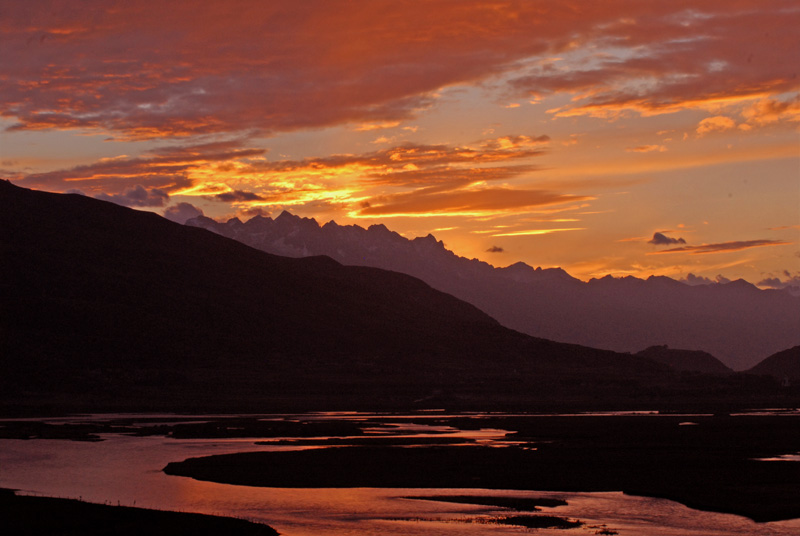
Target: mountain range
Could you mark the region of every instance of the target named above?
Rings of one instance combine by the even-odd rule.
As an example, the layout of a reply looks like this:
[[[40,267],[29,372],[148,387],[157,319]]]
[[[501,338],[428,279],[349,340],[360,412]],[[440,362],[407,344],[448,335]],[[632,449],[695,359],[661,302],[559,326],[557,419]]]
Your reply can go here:
[[[752,374],[772,376],[780,381],[785,385],[797,385],[800,381],[800,345],[792,348],[779,352],[767,358],[748,371]]]
[[[531,408],[585,404],[610,407],[692,401],[755,399],[768,400],[787,394],[774,381],[752,376],[685,375],[644,357],[536,338],[505,327],[474,306],[436,289],[413,277],[376,268],[343,265],[327,257],[288,258],[270,254],[202,229],[176,224],[161,217],[75,194],[57,194],[27,190],[0,180],[0,288],[3,298],[0,310],[0,406],[6,408],[45,407],[53,410],[242,409],[265,411],[280,407],[325,409],[445,404],[486,409],[511,406]]]
[[[317,221],[283,212],[275,219],[257,216],[245,222],[235,218],[223,223],[204,216],[193,218],[186,225],[204,228],[270,253],[292,257],[326,255],[345,265],[371,266],[408,274],[421,279],[433,287],[473,304],[506,326],[536,337],[623,352],[636,352],[652,346],[662,346],[710,353],[732,369],[746,370],[773,353],[800,344],[800,298],[781,290],[762,290],[743,280],[694,286],[663,276],[645,279],[608,276],[583,282],[559,268],[535,268],[520,262],[500,268],[478,260],[459,257],[433,236],[407,239],[382,225],[373,225],[366,229],[359,226],[341,226],[332,221],[320,226]]]

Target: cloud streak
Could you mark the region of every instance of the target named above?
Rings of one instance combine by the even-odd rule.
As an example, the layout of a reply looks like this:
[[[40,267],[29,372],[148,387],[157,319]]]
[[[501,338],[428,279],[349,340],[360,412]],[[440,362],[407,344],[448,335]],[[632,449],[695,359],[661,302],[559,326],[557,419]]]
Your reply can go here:
[[[241,142],[219,142],[206,144],[178,146],[154,149],[139,157],[122,156],[114,158],[105,158],[90,164],[43,173],[28,174],[14,182],[22,186],[57,191],[78,187],[93,195],[118,195],[137,185],[149,191],[157,189],[172,195],[193,187],[198,180],[197,173],[202,170],[221,170],[231,162],[239,162],[265,155],[265,150],[241,147]]]
[[[736,241],[703,245],[678,247],[651,253],[652,254],[688,253],[693,255],[732,252],[752,248],[772,246],[778,246],[791,244],[791,242],[776,240],[751,240],[749,241]]]
[[[640,146],[630,147],[626,148],[626,152],[636,152],[640,153],[657,152],[666,152],[668,149],[663,145],[644,145]]]
[[[367,200],[362,208],[355,213],[351,213],[351,217],[401,216],[479,216],[495,214],[512,209],[521,210],[591,199],[587,196],[568,195],[538,190],[503,188],[482,188],[473,190],[460,189],[442,192],[424,189],[408,193],[378,197]]]
[[[535,236],[568,231],[575,231],[584,230],[584,228],[553,228],[551,229],[538,229],[528,230],[512,231],[492,234],[491,236],[496,237],[528,236]]]

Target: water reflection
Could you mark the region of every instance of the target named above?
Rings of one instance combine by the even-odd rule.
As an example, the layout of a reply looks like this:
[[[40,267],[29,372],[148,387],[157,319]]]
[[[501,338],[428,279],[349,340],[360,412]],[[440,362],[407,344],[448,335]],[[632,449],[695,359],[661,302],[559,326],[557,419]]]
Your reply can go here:
[[[778,456],[766,458],[759,458],[758,461],[783,461],[800,462],[800,452],[795,454],[789,454]]]
[[[456,535],[525,534],[524,528],[467,522],[508,513],[505,509],[488,506],[407,499],[412,496],[469,495],[565,499],[568,505],[544,509],[542,513],[583,521],[584,527],[561,530],[557,534],[592,534],[604,529],[631,536],[704,536],[757,534],[783,536],[800,534],[800,520],[759,524],[738,516],[695,511],[668,500],[629,496],[617,492],[597,493],[562,493],[535,491],[465,489],[287,489],[224,485],[165,475],[161,470],[167,463],[192,457],[226,453],[311,448],[307,445],[276,444],[258,445],[256,441],[305,440],[299,437],[180,439],[154,435],[141,437],[117,433],[102,433],[102,442],[0,439],[0,486],[24,490],[29,493],[81,499],[94,502],[232,516],[268,523],[286,536]],[[391,415],[349,413],[305,415],[262,415],[257,419],[354,420],[364,423],[363,430],[366,436],[449,438],[480,443],[503,445],[508,431],[494,428],[461,429],[429,420],[442,418],[443,414]],[[136,426],[214,421],[220,416],[141,415],[102,415],[48,421],[54,423],[125,421]],[[341,436],[355,440],[365,436]]]

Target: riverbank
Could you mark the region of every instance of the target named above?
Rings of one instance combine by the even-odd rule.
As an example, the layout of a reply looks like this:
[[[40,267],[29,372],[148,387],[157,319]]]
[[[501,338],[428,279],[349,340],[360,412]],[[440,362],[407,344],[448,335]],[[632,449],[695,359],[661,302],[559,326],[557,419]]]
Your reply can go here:
[[[277,532],[269,526],[238,519],[197,514],[143,509],[139,508],[86,503],[78,500],[16,495],[13,490],[0,489],[0,509],[3,513],[0,528],[4,534],[19,536],[40,536],[56,534],[77,534],[89,536],[138,536],[144,534],[152,536],[217,536],[221,534],[244,536],[277,536]]]

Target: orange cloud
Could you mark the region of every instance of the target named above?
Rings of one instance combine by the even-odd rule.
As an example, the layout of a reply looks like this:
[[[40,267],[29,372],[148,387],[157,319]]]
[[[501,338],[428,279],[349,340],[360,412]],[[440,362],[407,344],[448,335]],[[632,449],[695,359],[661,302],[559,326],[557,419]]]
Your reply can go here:
[[[783,101],[775,99],[767,98],[762,99],[744,110],[742,114],[747,119],[749,123],[754,123],[760,125],[777,122],[782,120],[795,121],[800,121],[800,96],[796,95],[788,101]]]
[[[666,152],[667,148],[663,145],[645,145],[641,146],[638,146],[625,148],[627,152],[637,152],[644,153],[656,151],[659,152]]]
[[[534,207],[554,205],[590,199],[586,196],[569,195],[537,190],[505,188],[483,188],[471,190],[438,191],[434,189],[422,189],[407,193],[377,197],[366,200],[361,209],[349,215],[356,217],[429,215],[434,216],[476,216],[489,215],[512,209],[521,210]]]
[[[696,130],[697,134],[701,136],[711,132],[728,130],[736,128],[736,122],[731,118],[724,116],[716,116],[712,117],[706,118],[699,122]]]
[[[356,126],[354,130],[362,132],[376,130],[387,129],[396,127],[400,125],[400,121],[385,121],[387,122],[371,123],[364,123]]]

